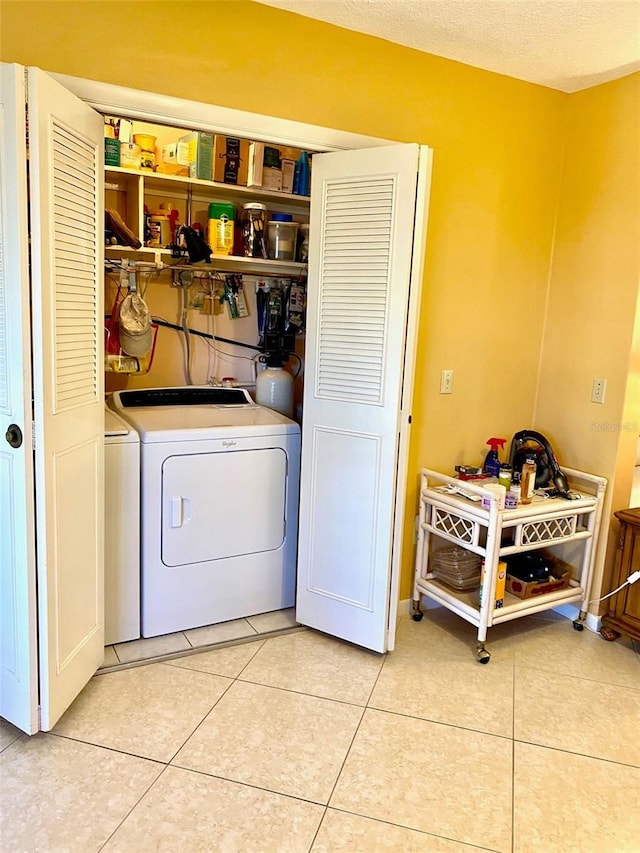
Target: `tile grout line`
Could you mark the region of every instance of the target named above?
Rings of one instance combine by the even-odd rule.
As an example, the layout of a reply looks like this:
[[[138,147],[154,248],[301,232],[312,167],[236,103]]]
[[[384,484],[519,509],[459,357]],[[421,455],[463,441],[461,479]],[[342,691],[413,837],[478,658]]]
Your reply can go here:
[[[240,781],[231,777],[224,776],[194,768],[186,767],[179,764],[169,764],[166,768],[176,769],[188,773],[192,773],[210,779],[215,779],[235,785],[285,798],[297,802],[318,806],[322,808],[327,808],[324,803],[292,794],[244,781]]]
[[[618,761],[608,758],[592,755],[563,748],[537,743],[531,741],[518,739],[514,741],[514,744],[521,744],[534,747],[535,748],[544,749],[570,756],[578,756],[589,760],[601,762],[623,768],[640,769],[640,764],[630,764],[622,761]]]
[[[617,683],[610,681],[604,681],[601,679],[587,677],[583,675],[576,675],[571,673],[561,672],[554,670],[542,668],[541,667],[524,663],[520,665],[522,669],[532,672],[543,674],[547,676],[552,676],[586,682],[590,684],[596,684],[618,690],[628,690],[636,692],[640,692],[640,686],[635,686]]]
[[[98,849],[98,853],[103,850],[115,834],[132,814],[142,801],[165,773],[169,765],[165,764],[156,778],[154,779],[131,807],[127,813],[105,840]]]
[[[179,753],[191,738],[201,727],[218,704],[235,683],[236,679],[235,678],[230,680],[230,682],[218,698],[204,715],[200,721],[181,744],[172,755],[167,764],[173,766],[172,763]]]
[[[329,809],[328,805],[324,805],[324,810],[312,839],[309,847],[306,853],[312,853],[315,843],[326,816]]]
[[[513,740],[512,736],[508,734],[499,734],[480,729],[462,725],[458,723],[449,723],[439,720],[421,717],[393,710],[377,707],[374,705],[369,705],[366,710],[372,710],[381,713],[389,714],[400,717],[426,723],[442,726],[446,728],[457,729],[477,734],[509,741]]]
[[[223,692],[214,703],[198,724],[175,752],[167,764],[173,766],[180,766],[171,764],[182,749],[204,723],[218,704],[222,699],[238,680],[239,676],[258,653],[267,640],[263,640],[255,651],[248,662],[241,668],[240,673],[232,678]],[[229,677],[227,676],[218,676],[221,677]]]
[[[362,713],[359,720],[350,743],[347,749],[328,798],[327,803],[323,817],[318,827],[318,833],[326,815],[329,805],[334,794],[358,733],[367,710],[369,710],[369,703],[384,667],[388,659],[388,653],[386,653],[383,659],[377,675],[362,709]]]
[[[450,836],[438,834],[414,827],[407,824],[399,823],[395,823],[390,820],[382,818],[374,818],[362,813],[349,810],[345,808],[334,806],[327,806],[327,811],[330,809],[334,811],[379,823],[396,828],[403,829],[425,836],[425,839],[431,838],[440,840],[449,841],[462,848],[469,847],[470,849],[486,851],[486,853],[501,853],[496,848],[465,842]]]
[[[361,715],[350,742],[347,748],[334,782],[324,807],[324,811],[313,839],[309,848],[309,853],[311,853],[318,834],[321,828],[329,808],[329,804],[337,786],[360,728],[366,712],[368,709],[368,705],[385,663],[387,659],[385,655],[365,703],[362,707],[362,711]],[[356,704],[354,703],[342,703],[345,704]],[[314,695],[305,693],[304,695]]]
[[[57,733],[53,730],[46,732],[40,732],[39,734],[56,737],[61,740],[66,740],[86,745],[98,749],[126,756],[143,761],[159,764],[166,767],[168,763],[162,759],[154,758],[114,747],[79,738],[68,734]]]

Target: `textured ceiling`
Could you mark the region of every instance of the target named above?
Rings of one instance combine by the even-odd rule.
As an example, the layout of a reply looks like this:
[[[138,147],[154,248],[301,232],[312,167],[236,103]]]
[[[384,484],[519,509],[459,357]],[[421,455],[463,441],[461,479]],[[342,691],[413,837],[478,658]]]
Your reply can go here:
[[[615,79],[640,69],[640,0],[256,0],[262,3],[470,65],[567,92],[572,92]]]

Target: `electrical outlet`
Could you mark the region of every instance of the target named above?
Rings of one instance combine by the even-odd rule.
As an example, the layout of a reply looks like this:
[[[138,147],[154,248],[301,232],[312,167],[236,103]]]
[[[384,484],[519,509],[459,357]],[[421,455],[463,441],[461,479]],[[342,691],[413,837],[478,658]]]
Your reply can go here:
[[[454,371],[449,369],[450,370],[442,370],[441,377],[440,394],[451,394],[453,391],[453,375]]]
[[[606,379],[601,379],[595,378],[593,381],[591,402],[599,404],[604,404],[605,398],[606,386],[607,382]]]

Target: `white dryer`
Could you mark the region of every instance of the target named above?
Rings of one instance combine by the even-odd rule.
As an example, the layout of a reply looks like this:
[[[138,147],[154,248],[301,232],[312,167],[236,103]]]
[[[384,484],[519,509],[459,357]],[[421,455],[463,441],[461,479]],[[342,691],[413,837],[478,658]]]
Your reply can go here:
[[[114,393],[109,404],[137,430],[141,444],[141,636],[150,637],[289,607],[294,605],[295,588],[300,449],[300,426],[279,413],[255,404],[245,390],[201,387],[132,390]]]

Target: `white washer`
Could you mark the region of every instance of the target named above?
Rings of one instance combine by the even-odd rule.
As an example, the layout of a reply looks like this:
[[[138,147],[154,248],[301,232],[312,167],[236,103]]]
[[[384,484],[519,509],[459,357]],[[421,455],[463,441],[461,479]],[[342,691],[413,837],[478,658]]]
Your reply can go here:
[[[113,411],[105,407],[105,646],[140,638],[140,445],[138,433]]]
[[[138,432],[141,442],[141,524],[142,636],[151,637],[289,607],[294,605],[300,456],[300,427],[282,414],[255,404],[245,390],[204,387],[187,387],[115,392],[110,403]]]

